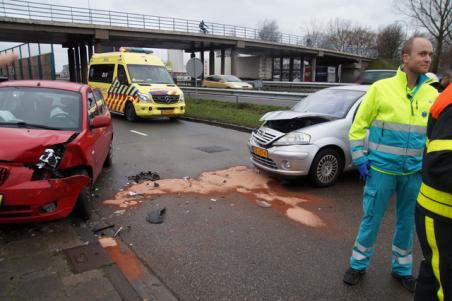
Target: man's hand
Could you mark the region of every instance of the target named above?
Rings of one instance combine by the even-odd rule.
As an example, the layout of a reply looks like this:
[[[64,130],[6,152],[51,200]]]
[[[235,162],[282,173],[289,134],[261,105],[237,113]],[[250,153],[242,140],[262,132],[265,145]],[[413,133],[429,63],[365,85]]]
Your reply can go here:
[[[15,53],[9,53],[7,54],[1,54],[0,57],[0,66],[2,66],[7,65],[12,63],[16,60],[18,59],[18,55]]]
[[[357,167],[362,179],[365,181],[366,181],[368,177],[371,177],[370,172],[369,174],[370,164],[369,162],[365,162],[365,163],[358,165]]]

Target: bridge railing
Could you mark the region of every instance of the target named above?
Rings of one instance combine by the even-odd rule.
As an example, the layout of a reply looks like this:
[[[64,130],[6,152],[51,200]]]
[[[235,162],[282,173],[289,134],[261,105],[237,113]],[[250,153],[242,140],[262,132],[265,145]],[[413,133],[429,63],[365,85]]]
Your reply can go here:
[[[201,33],[199,26],[200,20],[194,20],[148,15],[124,12],[58,5],[20,0],[0,0],[0,16],[25,19],[86,24],[112,26],[172,31],[174,32]],[[260,37],[258,29],[240,26],[208,22],[204,22],[207,26],[207,35],[227,36],[257,40],[271,40],[271,42],[276,42],[304,46],[305,42],[302,36],[281,33],[270,39],[264,39]]]

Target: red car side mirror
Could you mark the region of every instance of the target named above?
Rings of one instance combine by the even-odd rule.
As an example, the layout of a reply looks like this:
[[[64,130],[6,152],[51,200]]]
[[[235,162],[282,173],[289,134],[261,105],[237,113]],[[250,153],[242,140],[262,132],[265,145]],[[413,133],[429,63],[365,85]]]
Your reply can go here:
[[[111,118],[110,116],[100,115],[101,116],[96,116],[91,122],[91,128],[100,128],[109,126],[111,123]]]

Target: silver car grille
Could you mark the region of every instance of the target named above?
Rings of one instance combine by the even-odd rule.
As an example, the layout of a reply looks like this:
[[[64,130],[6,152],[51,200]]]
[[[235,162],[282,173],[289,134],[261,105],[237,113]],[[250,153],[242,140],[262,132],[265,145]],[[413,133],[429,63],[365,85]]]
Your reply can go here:
[[[273,160],[259,156],[253,153],[252,154],[253,160],[257,163],[262,165],[273,169],[277,169],[277,167]]]
[[[256,142],[257,142],[262,145],[267,145],[284,135],[284,134],[274,130],[268,128],[262,127],[257,130],[258,131],[253,132],[252,136]]]

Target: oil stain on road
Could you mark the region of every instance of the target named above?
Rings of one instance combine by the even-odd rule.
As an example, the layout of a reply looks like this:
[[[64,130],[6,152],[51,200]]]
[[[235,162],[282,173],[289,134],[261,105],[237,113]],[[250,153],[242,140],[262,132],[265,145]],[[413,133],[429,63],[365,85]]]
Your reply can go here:
[[[215,201],[226,195],[233,193],[239,193],[246,197],[250,201],[260,205],[264,204],[266,205],[261,207],[269,207],[295,221],[304,225],[312,227],[321,227],[325,226],[324,221],[316,214],[304,208],[303,204],[309,202],[316,202],[315,198],[309,195],[298,192],[290,192],[279,183],[261,174],[254,169],[243,166],[236,166],[224,170],[216,171],[204,172],[196,179],[185,177],[181,179],[164,179],[157,181],[145,181],[140,183],[127,186],[124,190],[116,194],[115,198],[102,202],[106,205],[117,206],[120,214],[125,212],[128,208],[141,205],[141,203],[163,195],[170,195],[197,194],[207,196]]]

